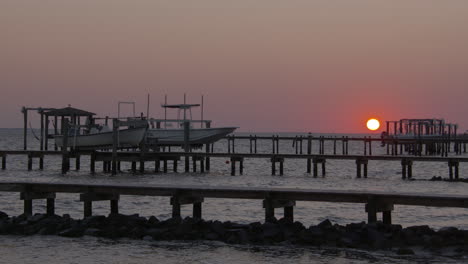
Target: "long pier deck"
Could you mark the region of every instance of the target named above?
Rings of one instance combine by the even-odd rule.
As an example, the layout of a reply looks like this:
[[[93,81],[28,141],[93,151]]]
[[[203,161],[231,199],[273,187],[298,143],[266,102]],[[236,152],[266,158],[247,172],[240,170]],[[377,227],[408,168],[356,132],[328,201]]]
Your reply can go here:
[[[123,151],[116,152],[90,151],[71,152],[53,151],[22,150],[16,151],[12,150],[4,151],[0,150],[0,156],[2,159],[2,169],[6,169],[7,155],[24,155],[28,157],[28,169],[32,170],[33,161],[34,157],[39,159],[39,169],[44,169],[44,156],[65,156],[62,162],[68,163],[68,166],[62,166],[64,174],[69,168],[69,158],[75,158],[76,162],[76,169],[80,170],[80,156],[86,155],[90,156],[90,169],[91,173],[95,173],[95,162],[103,162],[103,168],[105,172],[118,173],[120,162],[132,162],[132,170],[136,172],[138,162],[140,165],[139,171],[144,172],[145,162],[155,162],[155,172],[168,172],[168,161],[173,162],[173,170],[177,171],[177,164],[183,157],[185,160],[185,171],[190,172],[190,166],[194,172],[198,171],[203,172],[210,170],[211,158],[229,158],[231,165],[231,175],[236,175],[236,171],[243,175],[244,167],[244,159],[268,159],[271,163],[271,170],[273,176],[278,173],[283,176],[285,160],[292,159],[306,160],[305,171],[317,177],[319,173],[318,165],[321,165],[321,173],[324,177],[326,173],[326,160],[354,160],[356,164],[356,178],[367,177],[369,161],[399,161],[401,164],[403,179],[412,178],[414,162],[437,162],[446,163],[448,166],[449,179],[459,179],[459,164],[468,162],[468,157],[457,156],[443,157],[438,156],[386,155],[354,155],[310,154],[244,153],[181,152],[157,152]],[[279,168],[276,167],[278,162]],[[163,163],[162,169],[161,162]]]
[[[279,188],[216,187],[196,186],[145,185],[97,184],[47,183],[1,182],[0,187],[0,192],[19,192],[21,198],[24,202],[24,213],[31,216],[33,212],[32,199],[47,199],[47,213],[50,215],[55,213],[55,203],[56,193],[75,193],[80,195],[80,201],[84,202],[84,217],[92,216],[92,201],[110,200],[111,213],[118,213],[118,202],[121,195],[146,196],[162,196],[171,197],[172,217],[181,217],[181,205],[192,204],[194,217],[201,218],[202,212],[202,204],[205,198],[242,199],[248,199],[263,200],[263,206],[265,210],[265,221],[272,221],[275,208],[284,208],[284,218],[293,222],[293,211],[296,201],[321,202],[356,203],[365,204],[365,210],[367,214],[369,223],[377,221],[377,213],[382,212],[384,224],[391,224],[391,212],[395,205],[403,205],[443,207],[468,208],[468,196],[456,195],[413,194],[401,193],[350,191]]]

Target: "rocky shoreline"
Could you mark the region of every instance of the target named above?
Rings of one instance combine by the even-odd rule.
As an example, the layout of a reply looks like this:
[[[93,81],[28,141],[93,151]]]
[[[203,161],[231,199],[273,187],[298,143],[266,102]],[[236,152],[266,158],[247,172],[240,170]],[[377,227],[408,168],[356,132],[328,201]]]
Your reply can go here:
[[[0,211],[0,235],[57,235],[67,237],[80,237],[86,235],[110,238],[126,238],[150,240],[212,240],[235,244],[269,245],[276,244],[289,244],[322,247],[332,247],[351,248],[371,250],[391,250],[399,254],[415,254],[411,248],[416,247],[435,252],[449,248],[458,256],[468,256],[468,230],[460,230],[454,227],[447,227],[436,231],[427,226],[415,226],[403,228],[399,225],[385,225],[380,222],[369,224],[363,222],[344,225],[332,224],[328,219],[317,225],[306,227],[300,222],[289,223],[282,219],[268,223],[255,222],[248,224],[242,224],[230,222],[208,221],[188,217],[184,219],[174,218],[162,221],[153,216],[147,218],[135,215],[112,214],[108,216],[92,216],[84,219],[76,220],[67,215],[60,216],[56,215],[50,216],[43,214],[36,214],[32,216],[21,215],[16,217],[11,217]]]

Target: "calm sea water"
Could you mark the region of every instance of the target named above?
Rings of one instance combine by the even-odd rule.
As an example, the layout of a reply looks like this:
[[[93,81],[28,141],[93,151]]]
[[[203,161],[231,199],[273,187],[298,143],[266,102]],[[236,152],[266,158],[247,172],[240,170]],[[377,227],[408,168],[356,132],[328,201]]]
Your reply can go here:
[[[7,170],[0,172],[0,181],[68,182],[91,183],[109,182],[113,183],[191,185],[212,186],[276,187],[421,193],[454,194],[468,194],[467,183],[433,182],[425,180],[435,176],[447,177],[448,169],[445,163],[416,162],[413,167],[414,181],[401,181],[401,167],[399,162],[369,161],[368,179],[355,179],[355,161],[327,160],[327,174],[325,178],[314,178],[306,174],[306,160],[285,160],[285,176],[271,176],[271,165],[268,159],[247,159],[243,176],[230,176],[230,166],[224,158],[212,159],[212,170],[208,173],[179,173],[157,174],[151,173],[155,164],[147,164],[147,172],[143,175],[129,172],[130,164],[123,164],[124,173],[114,176],[100,172],[90,176],[88,159],[82,159],[82,171],[72,171],[64,176],[60,174],[60,157],[46,157],[44,170],[39,172],[36,160],[33,171],[27,172],[27,158],[23,156],[8,156]],[[283,263],[291,260],[298,263],[386,263],[425,262],[443,263],[464,261],[442,256],[432,256],[422,251],[411,257],[401,257],[389,252],[372,252],[338,249],[322,249],[286,246],[263,247],[226,245],[222,243],[201,241],[195,242],[154,242],[130,240],[111,240],[89,237],[71,239],[52,236],[36,236],[30,237],[2,236],[0,242],[0,263],[152,263]],[[396,206],[392,216],[394,222],[404,226],[419,225],[428,225],[436,229],[447,226],[468,229],[468,210],[462,209],[407,206]],[[316,224],[326,219],[339,224],[366,221],[367,217],[363,204],[298,202],[295,211],[295,219],[307,225]],[[205,199],[202,216],[206,219],[248,223],[262,220],[264,216],[261,201],[213,199]],[[122,196],[119,204],[121,213],[148,216],[153,215],[161,219],[169,219],[171,212],[169,198]],[[56,213],[69,214],[75,218],[82,218],[82,207],[78,195],[58,194],[56,201]],[[17,129],[0,129],[0,149],[22,149],[22,131]],[[0,210],[12,215],[21,214],[23,205],[16,193],[0,193]],[[109,214],[109,202],[97,202],[93,204],[93,214]],[[350,154],[363,154],[363,142],[350,142]],[[266,153],[271,153],[271,141],[258,141],[258,151]],[[249,142],[238,140],[236,144],[236,152],[249,152]],[[280,146],[280,153],[295,153],[292,143],[284,141]],[[215,145],[215,152],[227,151],[227,141],[221,141]],[[37,201],[34,205],[35,212],[45,212],[45,201]],[[385,154],[385,149],[374,143],[373,154]],[[30,149],[38,149],[38,141],[29,135]],[[183,216],[191,215],[191,206],[185,206],[182,211]],[[460,164],[461,177],[466,177],[467,165]],[[332,151],[332,143],[325,148],[329,155]],[[312,150],[318,152],[317,143]],[[96,169],[101,172],[101,163]],[[182,163],[178,171],[183,171]]]

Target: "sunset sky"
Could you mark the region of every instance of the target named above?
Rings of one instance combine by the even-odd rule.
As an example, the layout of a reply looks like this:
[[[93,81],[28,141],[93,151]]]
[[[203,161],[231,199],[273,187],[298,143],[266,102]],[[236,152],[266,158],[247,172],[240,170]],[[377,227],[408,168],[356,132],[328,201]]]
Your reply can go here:
[[[138,112],[146,112],[146,95],[151,94],[151,116],[159,118],[165,113],[159,106],[167,93],[169,103],[181,103],[185,92],[190,103],[199,103],[201,95],[205,96],[205,117],[213,120],[215,125],[240,126],[240,131],[366,133],[365,121],[372,116],[386,121],[403,118],[442,118],[460,125],[460,133],[468,129],[468,1],[464,0],[341,0],[234,0],[199,0],[193,1],[131,0],[1,0],[0,7],[0,127],[22,127],[21,106],[64,107],[69,105],[102,115],[117,115],[117,101],[136,101]],[[194,111],[195,117],[199,118],[199,111]]]

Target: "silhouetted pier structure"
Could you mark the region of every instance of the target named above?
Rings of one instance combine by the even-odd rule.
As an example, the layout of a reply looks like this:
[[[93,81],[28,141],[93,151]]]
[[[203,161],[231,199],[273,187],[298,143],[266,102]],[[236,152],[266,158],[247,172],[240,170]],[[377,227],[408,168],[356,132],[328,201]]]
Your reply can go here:
[[[20,192],[20,199],[24,201],[24,215],[33,215],[33,200],[46,200],[47,215],[55,215],[55,205],[56,193],[62,193],[79,194],[79,199],[83,204],[84,218],[92,216],[92,203],[96,201],[110,201],[110,214],[117,214],[119,210],[119,201],[124,195],[141,196],[157,196],[170,197],[170,203],[172,207],[172,218],[181,217],[181,206],[188,204],[193,205],[193,218],[202,218],[202,203],[207,199],[239,199],[262,200],[265,213],[265,222],[272,221],[275,216],[275,208],[283,208],[285,220],[294,222],[294,207],[297,201],[318,202],[359,203],[365,205],[368,223],[377,222],[377,213],[382,212],[382,222],[388,225],[392,224],[392,213],[395,205],[405,205],[439,207],[468,208],[468,196],[456,195],[440,195],[352,191],[324,190],[302,189],[274,188],[219,187],[150,185],[140,186],[136,185],[53,183],[36,183],[2,182],[0,186],[0,192]]]
[[[154,163],[154,173],[168,172],[168,164],[170,161],[173,165],[172,170],[177,173],[178,166],[178,162],[185,159],[184,165],[185,172],[194,171],[204,173],[209,171],[211,165],[210,158],[225,158],[229,159],[231,166],[231,175],[236,175],[236,170],[242,175],[245,169],[244,161],[247,159],[265,159],[271,161],[272,175],[276,175],[278,170],[280,175],[284,175],[284,165],[287,160],[299,159],[306,161],[305,166],[305,172],[309,173],[314,177],[318,177],[319,173],[319,166],[321,166],[321,173],[323,177],[327,174],[325,166],[327,160],[354,160],[356,164],[356,178],[367,178],[369,161],[399,161],[402,169],[402,179],[411,179],[413,175],[413,166],[414,162],[433,162],[446,163],[448,167],[449,180],[456,180],[460,179],[459,167],[460,163],[468,162],[468,157],[401,156],[363,155],[340,155],[296,154],[231,153],[179,152],[157,152],[123,151],[114,152],[104,151],[83,151],[79,152],[47,151],[11,151],[0,151],[0,156],[2,159],[2,169],[6,169],[7,160],[7,156],[12,155],[22,155],[27,156],[28,160],[27,164],[28,170],[32,170],[34,158],[40,158],[39,169],[44,169],[44,158],[51,155],[62,156],[62,161],[69,165],[62,165],[62,173],[66,173],[70,168],[70,159],[75,158],[75,169],[79,170],[81,166],[79,157],[86,155],[90,156],[89,168],[91,173],[96,173],[96,162],[102,162],[102,168],[105,173],[117,174],[120,170],[122,162],[131,162],[131,171],[140,173],[145,172],[145,163]],[[238,170],[236,164],[240,164]],[[137,171],[137,164],[139,164],[139,168]],[[277,166],[279,162],[279,169]]]

